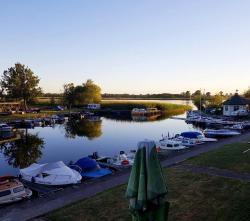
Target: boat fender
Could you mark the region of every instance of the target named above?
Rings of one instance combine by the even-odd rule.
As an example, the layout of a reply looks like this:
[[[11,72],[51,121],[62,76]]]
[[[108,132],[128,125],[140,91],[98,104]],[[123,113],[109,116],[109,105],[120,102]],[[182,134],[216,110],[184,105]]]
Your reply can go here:
[[[129,161],[127,160],[122,160],[121,163],[123,165],[128,165],[129,163]]]

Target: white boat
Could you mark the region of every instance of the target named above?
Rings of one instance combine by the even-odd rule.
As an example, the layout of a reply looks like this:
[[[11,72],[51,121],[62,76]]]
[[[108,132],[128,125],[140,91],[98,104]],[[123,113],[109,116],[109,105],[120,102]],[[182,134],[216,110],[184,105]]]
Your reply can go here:
[[[131,152],[131,150],[129,154],[127,154],[123,151],[120,151],[120,153],[109,160],[109,163],[114,165],[117,166],[129,166],[133,165],[135,156],[135,152]]]
[[[39,184],[48,185],[62,185],[75,184],[80,182],[82,178],[82,177],[79,172],[76,171],[72,169],[65,165],[62,161],[52,163],[40,164],[35,163],[26,168],[22,169],[20,169],[21,178],[27,181]]]
[[[159,141],[159,145],[160,149],[167,150],[180,150],[188,148],[186,147],[188,146],[184,146],[181,140],[179,141],[174,139],[168,138],[164,138],[166,139],[163,139]]]
[[[11,176],[3,176],[1,177],[0,178],[0,204],[6,204],[19,201],[26,198],[30,197],[32,195],[32,191],[30,189],[24,188],[23,184],[17,179],[15,177]]]
[[[12,131],[13,128],[10,126],[4,123],[1,123],[0,126],[0,132],[8,132]]]
[[[231,126],[225,126],[224,129],[228,129],[237,130],[243,130],[244,128],[243,124],[239,123],[237,124],[235,124]]]
[[[234,130],[224,129],[220,129],[216,130],[212,129],[205,129],[204,132],[205,135],[209,137],[222,137],[233,136],[240,135],[241,133]]]

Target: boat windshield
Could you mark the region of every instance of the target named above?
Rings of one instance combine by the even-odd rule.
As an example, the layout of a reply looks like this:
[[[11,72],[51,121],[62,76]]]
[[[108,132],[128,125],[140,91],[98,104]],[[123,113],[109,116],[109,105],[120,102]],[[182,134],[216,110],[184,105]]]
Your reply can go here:
[[[13,189],[14,194],[15,193],[19,193],[18,192],[24,191],[24,187],[22,186],[20,186]]]

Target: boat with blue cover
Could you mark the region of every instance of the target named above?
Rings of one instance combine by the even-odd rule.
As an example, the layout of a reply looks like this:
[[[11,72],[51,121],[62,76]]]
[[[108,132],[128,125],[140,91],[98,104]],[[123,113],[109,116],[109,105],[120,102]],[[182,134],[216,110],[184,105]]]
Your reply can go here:
[[[106,168],[101,167],[95,160],[88,157],[83,157],[76,162],[72,164],[71,162],[69,165],[69,167],[77,171],[81,174],[82,177],[89,178],[97,178],[102,177],[108,175],[112,173],[112,171]]]
[[[182,137],[195,140],[196,142],[196,144],[200,144],[204,142],[214,142],[218,140],[214,138],[210,138],[206,137],[205,136],[202,132],[196,131],[186,131],[188,132],[183,132],[179,135]]]

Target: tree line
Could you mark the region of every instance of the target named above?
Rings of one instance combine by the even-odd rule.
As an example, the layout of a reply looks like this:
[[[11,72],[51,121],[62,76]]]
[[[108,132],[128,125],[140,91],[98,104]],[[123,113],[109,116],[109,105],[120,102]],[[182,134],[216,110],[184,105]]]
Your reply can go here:
[[[97,85],[90,79],[80,85],[75,85],[72,83],[65,84],[63,87],[64,90],[63,93],[43,93],[42,89],[39,85],[40,79],[30,68],[20,63],[16,63],[13,67],[11,67],[4,71],[1,77],[0,82],[0,94],[1,100],[11,99],[18,100],[22,100],[24,104],[25,109],[27,109],[27,105],[35,101],[38,96],[46,96],[51,98],[52,101],[56,97],[61,97],[64,104],[70,108],[73,106],[81,106],[90,103],[100,103],[102,98],[111,99],[126,98],[149,99],[192,99],[194,104],[199,108],[200,106],[205,107],[217,107],[223,103],[221,102],[233,94],[225,94],[221,91],[213,95],[209,92],[204,93],[200,90],[196,90],[193,94],[191,91],[186,91],[179,94],[164,93],[154,94],[138,94],[140,95],[126,93],[122,94],[115,94],[107,93],[101,94],[101,88]],[[250,86],[243,94],[246,98],[250,98]]]

